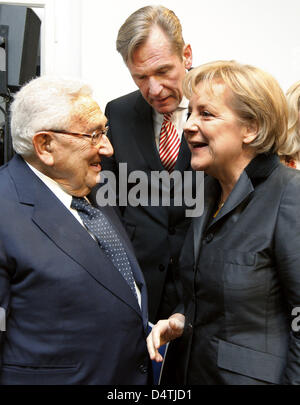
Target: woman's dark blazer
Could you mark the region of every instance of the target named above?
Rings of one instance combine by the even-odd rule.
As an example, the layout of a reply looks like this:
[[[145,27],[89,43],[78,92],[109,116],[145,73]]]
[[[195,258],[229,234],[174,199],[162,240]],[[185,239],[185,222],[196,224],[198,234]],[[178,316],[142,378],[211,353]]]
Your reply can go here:
[[[214,220],[213,216],[220,193],[219,183],[208,175],[205,180],[205,199],[204,214],[193,222],[183,247],[180,263],[180,272],[184,289],[186,322],[183,336],[170,344],[164,368],[162,383],[209,384],[300,384],[300,340],[297,336],[297,318],[292,318],[292,309],[298,307],[300,312],[300,172],[282,165],[276,155],[260,154],[246,167],[222,209]],[[291,323],[294,319],[294,331]]]

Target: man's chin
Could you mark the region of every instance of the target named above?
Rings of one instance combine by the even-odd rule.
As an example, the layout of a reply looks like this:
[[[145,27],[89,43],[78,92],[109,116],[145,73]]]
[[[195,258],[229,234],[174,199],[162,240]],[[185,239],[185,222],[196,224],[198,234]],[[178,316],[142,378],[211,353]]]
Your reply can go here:
[[[177,105],[174,103],[171,104],[163,106],[159,105],[152,105],[153,107],[158,113],[163,114],[170,113],[174,112],[177,108]]]
[[[174,112],[177,108],[179,104],[179,102],[172,97],[169,97],[164,100],[160,102],[161,101],[153,101],[151,104],[154,109],[159,113],[162,114]]]

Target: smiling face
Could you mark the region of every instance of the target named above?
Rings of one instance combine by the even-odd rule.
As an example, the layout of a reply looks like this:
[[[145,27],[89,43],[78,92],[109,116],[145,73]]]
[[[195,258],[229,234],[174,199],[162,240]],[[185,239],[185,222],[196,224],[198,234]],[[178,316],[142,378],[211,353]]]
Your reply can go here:
[[[256,136],[255,130],[247,127],[240,122],[237,115],[230,106],[231,97],[233,96],[231,90],[223,83],[214,82],[212,91],[200,81],[190,100],[190,116],[184,128],[185,136],[192,154],[191,159],[191,165],[194,170],[200,170],[205,172],[220,180],[231,181],[238,178],[245,167],[255,155],[255,151],[247,146]]]
[[[101,170],[101,156],[111,156],[113,152],[112,147],[107,137],[103,136],[98,146],[93,146],[89,138],[56,133],[52,135],[51,148],[53,161],[48,170],[48,175],[61,185],[64,190],[70,194],[76,196],[83,196],[87,195],[99,180],[99,174]],[[75,101],[71,121],[72,123],[67,130],[73,132],[92,134],[96,130],[102,130],[106,127],[107,120],[96,102],[90,97],[84,96]]]
[[[162,113],[172,112],[176,110],[181,101],[183,96],[182,83],[185,76],[186,70],[190,68],[192,63],[192,54],[190,46],[186,45],[183,50],[182,59],[173,51],[170,41],[161,29],[155,26],[152,30],[147,41],[134,52],[132,60],[127,64],[134,81],[139,88],[144,98],[157,112]]]

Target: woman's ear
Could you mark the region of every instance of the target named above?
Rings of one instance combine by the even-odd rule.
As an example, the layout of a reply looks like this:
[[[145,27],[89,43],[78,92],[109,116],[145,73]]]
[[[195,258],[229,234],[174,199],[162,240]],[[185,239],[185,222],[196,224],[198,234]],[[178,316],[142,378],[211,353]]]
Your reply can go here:
[[[53,145],[54,147],[54,138],[50,132],[39,132],[35,134],[32,141],[34,146],[37,158],[45,165],[49,166],[53,166],[54,162],[53,149],[54,151]]]
[[[256,122],[254,121],[247,124],[245,134],[244,132],[243,142],[248,145],[253,142],[256,138],[258,134],[258,126]]]

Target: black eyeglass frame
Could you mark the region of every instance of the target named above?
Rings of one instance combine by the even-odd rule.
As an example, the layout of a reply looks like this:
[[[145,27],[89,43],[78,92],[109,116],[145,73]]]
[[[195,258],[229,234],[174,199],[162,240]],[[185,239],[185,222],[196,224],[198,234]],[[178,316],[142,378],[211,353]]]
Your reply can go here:
[[[97,130],[95,131],[91,134],[81,133],[65,131],[66,130],[52,130],[38,131],[38,133],[45,132],[49,132],[67,135],[83,137],[87,137],[91,139],[91,142],[93,146],[95,146],[99,144],[101,140],[104,135],[106,136],[109,129],[109,126],[106,126],[104,130]]]

